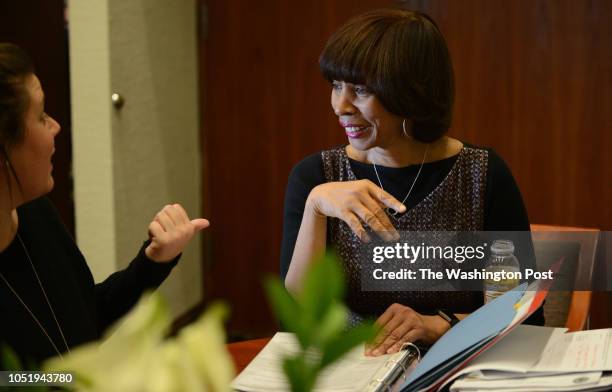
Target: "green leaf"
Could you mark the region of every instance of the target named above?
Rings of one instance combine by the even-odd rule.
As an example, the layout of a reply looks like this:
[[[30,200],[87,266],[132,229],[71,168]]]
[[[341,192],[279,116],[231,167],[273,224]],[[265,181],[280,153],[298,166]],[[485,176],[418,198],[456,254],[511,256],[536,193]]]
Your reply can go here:
[[[321,368],[323,368],[337,360],[347,353],[352,349],[358,345],[371,340],[377,335],[377,327],[372,323],[365,323],[349,330],[324,347],[323,352],[323,357],[321,361]]]
[[[3,370],[19,370],[24,369],[19,359],[15,353],[8,345],[3,344],[1,345],[2,355],[2,360]]]
[[[348,311],[342,303],[338,302],[334,302],[329,307],[326,313],[320,322],[313,338],[313,344],[322,347],[326,346],[329,342],[345,331]]]
[[[28,367],[23,365],[19,358],[11,347],[0,342],[0,369],[7,371],[19,371],[27,369],[30,370],[37,370],[37,366],[32,366]],[[22,386],[20,387],[5,387],[5,389],[0,388],[0,390],[26,392],[32,391],[33,392],[44,392],[50,390],[44,386]]]
[[[311,315],[316,320],[321,320],[332,304],[343,297],[344,289],[344,279],[342,269],[339,264],[333,256],[328,254],[324,256],[319,260],[312,263],[305,277],[303,289],[298,299],[303,306],[305,312]]]
[[[295,333],[302,348],[307,348],[310,344],[312,326],[307,317],[303,312],[301,307],[286,289],[282,283],[277,278],[267,277],[265,280],[265,287],[268,298],[277,316],[285,327],[291,332]]]
[[[290,386],[292,392],[308,392],[312,390],[316,381],[318,371],[318,367],[308,366],[303,355],[290,358],[286,358],[283,362],[283,368],[285,373],[288,377]]]
[[[301,293],[294,299],[286,290],[283,284],[277,279],[266,279],[266,289],[269,299],[277,316],[288,330],[295,333],[302,349],[295,357],[284,359],[283,368],[293,392],[308,392],[312,390],[322,369],[338,359],[356,346],[375,337],[377,330],[372,323],[363,325],[349,331],[345,331],[348,310],[342,302],[345,288],[342,267],[333,255],[328,255],[312,263],[306,273]]]

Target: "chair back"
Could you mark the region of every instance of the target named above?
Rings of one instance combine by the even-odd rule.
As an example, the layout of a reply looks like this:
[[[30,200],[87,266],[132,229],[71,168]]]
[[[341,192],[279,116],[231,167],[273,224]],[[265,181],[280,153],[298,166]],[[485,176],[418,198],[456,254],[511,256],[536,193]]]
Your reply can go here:
[[[593,228],[582,228],[562,226],[540,225],[533,224],[531,227],[537,266],[540,271],[546,271],[550,265],[559,259],[564,257],[564,262],[544,305],[544,313],[547,326],[565,327],[572,331],[588,329],[589,314],[591,305],[593,275],[595,267],[596,254],[600,231]],[[573,287],[574,291],[561,290],[561,288]]]

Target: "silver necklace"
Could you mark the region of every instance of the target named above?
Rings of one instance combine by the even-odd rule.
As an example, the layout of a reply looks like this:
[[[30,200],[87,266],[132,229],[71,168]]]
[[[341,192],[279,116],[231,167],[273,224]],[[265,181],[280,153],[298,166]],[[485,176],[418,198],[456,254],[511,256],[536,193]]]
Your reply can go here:
[[[404,204],[407,199],[411,193],[419,177],[425,161],[427,156],[429,145],[426,145],[421,164],[417,173],[408,192],[404,198],[401,203]],[[384,192],[384,188],[377,170],[377,167],[375,163],[373,163],[373,167],[380,187]],[[394,217],[398,215],[398,211],[397,211],[388,207],[384,209],[388,214]]]
[[[61,336],[67,352],[70,354],[70,350],[66,340],[65,336],[44,288],[35,267],[24,243],[18,232],[16,235],[31,266],[40,288],[44,296]],[[63,358],[62,354],[46,329],[34,314],[30,308],[7,280],[1,272],[0,274],[2,279],[33,319],[47,338],[60,358]]]

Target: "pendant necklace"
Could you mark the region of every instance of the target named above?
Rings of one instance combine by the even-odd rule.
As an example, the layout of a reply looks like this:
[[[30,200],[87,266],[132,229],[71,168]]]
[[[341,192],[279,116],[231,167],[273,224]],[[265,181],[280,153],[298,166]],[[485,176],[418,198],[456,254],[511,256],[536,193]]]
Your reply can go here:
[[[70,355],[70,349],[67,343],[65,336],[44,288],[35,267],[24,243],[19,234],[20,233],[16,233],[17,238],[20,243],[29,262],[48,306],[54,319],[63,341],[66,350]],[[58,356],[63,359],[63,356],[48,332],[30,308],[12,286],[1,272],[0,277],[23,306],[47,338],[51,344]]]
[[[401,202],[403,205],[411,193],[419,177],[428,153],[429,143],[425,149],[422,160],[421,164],[408,192],[404,198]],[[373,167],[380,187],[384,192],[384,188],[382,182],[378,173],[376,164],[373,162]],[[392,208],[387,207],[385,210],[387,214],[394,217],[400,213]]]

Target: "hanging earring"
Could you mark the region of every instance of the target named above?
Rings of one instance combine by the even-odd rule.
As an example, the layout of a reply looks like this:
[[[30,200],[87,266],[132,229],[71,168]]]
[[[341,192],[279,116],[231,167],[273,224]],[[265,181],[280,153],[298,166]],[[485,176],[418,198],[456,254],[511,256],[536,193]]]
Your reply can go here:
[[[406,119],[404,118],[402,123],[403,135],[407,138],[412,139],[412,136],[408,134],[407,130],[406,129]]]

